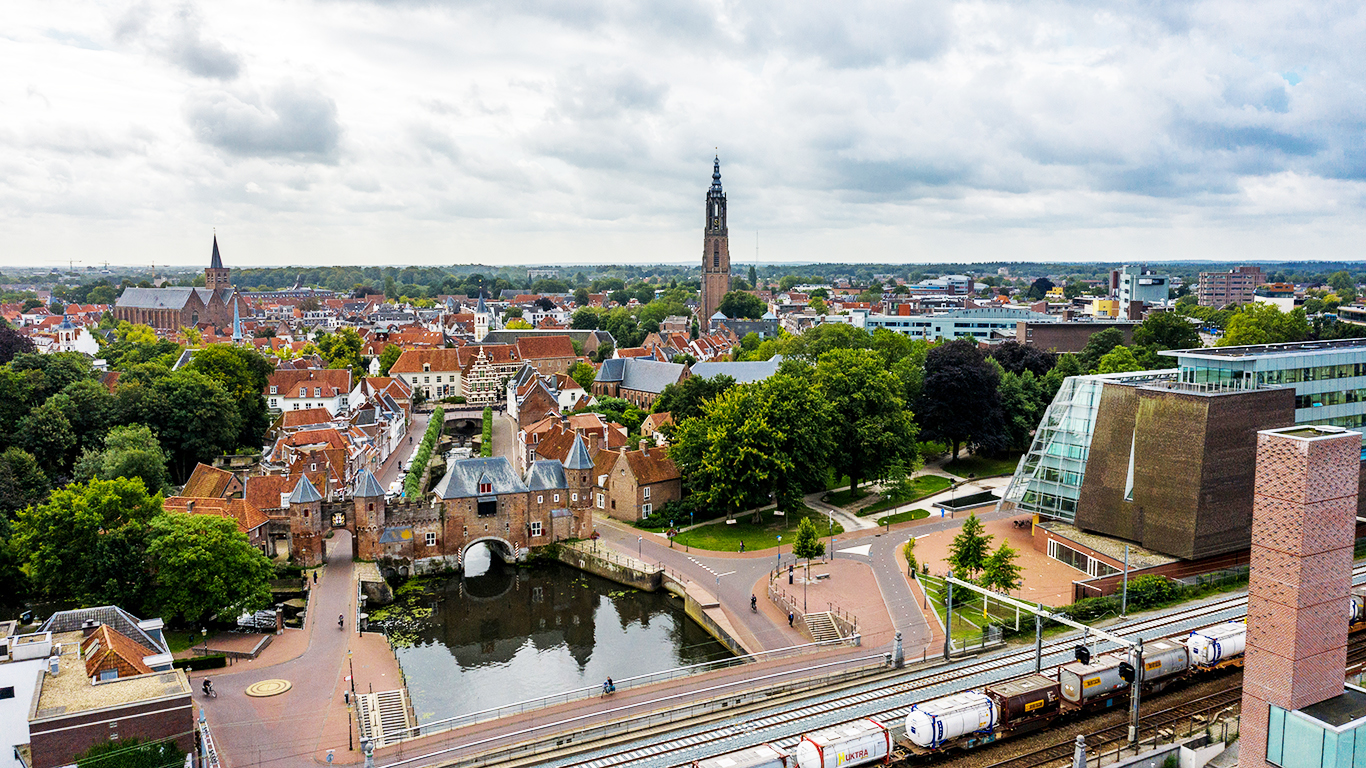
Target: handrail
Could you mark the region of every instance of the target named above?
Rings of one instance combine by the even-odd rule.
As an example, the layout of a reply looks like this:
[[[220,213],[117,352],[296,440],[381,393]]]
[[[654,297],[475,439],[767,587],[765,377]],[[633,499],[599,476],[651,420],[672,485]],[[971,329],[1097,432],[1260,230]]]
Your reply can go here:
[[[614,686],[619,690],[629,689],[754,662],[802,654],[823,648],[839,646],[848,642],[847,638],[802,644],[710,661],[614,680]],[[601,694],[603,686],[599,684],[500,706],[421,724],[415,727],[414,731],[423,731],[438,726],[443,730],[464,726],[569,702]]]

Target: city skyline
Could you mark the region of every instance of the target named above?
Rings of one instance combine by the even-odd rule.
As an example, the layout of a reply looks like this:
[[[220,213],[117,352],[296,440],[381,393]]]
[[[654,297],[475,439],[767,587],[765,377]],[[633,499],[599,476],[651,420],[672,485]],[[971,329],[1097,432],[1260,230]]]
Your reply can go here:
[[[0,94],[0,248],[8,265],[201,264],[207,231],[216,226],[235,265],[698,263],[701,216],[713,154],[719,153],[734,208],[730,221],[732,263],[1065,261],[1266,261],[1359,259],[1366,152],[1353,42],[1366,21],[1361,8],[1323,9],[1311,18],[1281,7],[1209,2],[1166,7],[969,4],[730,6],[614,5],[589,1],[548,5],[345,2],[216,6],[87,2],[16,10],[0,60],[9,75]]]

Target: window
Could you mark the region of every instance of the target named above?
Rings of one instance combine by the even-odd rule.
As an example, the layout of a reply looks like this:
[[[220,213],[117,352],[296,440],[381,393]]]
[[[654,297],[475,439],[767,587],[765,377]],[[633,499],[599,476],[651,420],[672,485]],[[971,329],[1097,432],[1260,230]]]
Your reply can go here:
[[[98,676],[100,681],[109,681],[118,679],[118,669],[106,669],[100,671]]]
[[[15,688],[12,686],[8,686],[4,687],[0,687],[0,699],[7,699],[14,698],[15,694]]]
[[[271,398],[270,401],[270,407],[274,408],[277,407],[277,399],[275,398]]]
[[[322,387],[314,387],[314,397],[322,397]]]
[[[306,397],[307,395],[307,387],[300,387],[299,396],[300,397]]]
[[[492,492],[492,486],[491,482],[480,482],[478,486],[478,493],[483,494],[488,494]]]
[[[651,498],[651,489],[648,485],[643,488],[643,499],[648,500]]]
[[[555,495],[554,493],[554,502],[557,503],[560,501],[560,494],[556,493]]]
[[[578,502],[578,493],[576,492],[571,495],[572,501]]]
[[[597,496],[596,506],[600,509],[604,508],[604,493],[598,493]]]
[[[538,537],[542,536],[542,521],[533,521],[531,524],[531,537]]]
[[[426,532],[425,537],[426,547],[435,547],[437,542],[437,537],[436,533],[432,532]]]
[[[310,464],[310,471],[317,471],[317,466],[316,462]]]
[[[537,498],[537,502],[538,504],[542,504],[544,500],[544,499],[543,495],[538,495]]]
[[[440,375],[437,375],[435,379],[436,383],[440,384],[442,380]]]
[[[299,410],[300,408],[300,403],[296,402],[293,405],[293,410]]]
[[[270,394],[274,395],[278,393],[278,386],[270,386]]]
[[[652,514],[652,504],[646,503],[642,505],[641,511],[643,516],[648,516]]]

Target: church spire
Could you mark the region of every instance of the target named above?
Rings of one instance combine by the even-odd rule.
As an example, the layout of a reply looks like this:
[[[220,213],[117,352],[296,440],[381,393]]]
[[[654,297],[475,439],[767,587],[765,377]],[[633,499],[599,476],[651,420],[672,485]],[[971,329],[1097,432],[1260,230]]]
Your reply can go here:
[[[714,170],[712,178],[711,192],[715,193],[719,193],[722,191],[721,176],[719,169],[719,153],[714,159]]]
[[[222,269],[223,267],[215,232],[213,239],[211,262],[210,268],[215,269]]]

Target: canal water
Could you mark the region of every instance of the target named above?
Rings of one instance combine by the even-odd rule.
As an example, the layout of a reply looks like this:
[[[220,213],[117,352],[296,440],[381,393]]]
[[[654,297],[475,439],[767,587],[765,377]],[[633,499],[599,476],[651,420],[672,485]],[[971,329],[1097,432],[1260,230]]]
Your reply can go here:
[[[662,591],[646,594],[552,561],[521,567],[490,558],[485,548],[475,548],[467,556],[467,576],[444,580],[413,582],[400,588],[391,615],[402,618],[390,627],[418,722],[423,723],[602,683],[608,677],[619,679],[730,656],[729,651],[684,614],[682,601]]]

